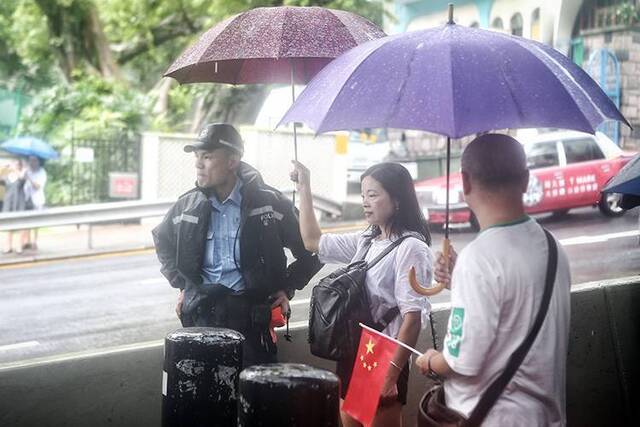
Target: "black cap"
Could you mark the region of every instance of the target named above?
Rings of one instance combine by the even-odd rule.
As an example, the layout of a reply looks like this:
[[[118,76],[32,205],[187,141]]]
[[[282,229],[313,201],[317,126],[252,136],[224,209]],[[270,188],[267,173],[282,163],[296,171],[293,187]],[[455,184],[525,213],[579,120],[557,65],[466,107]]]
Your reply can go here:
[[[231,149],[242,155],[244,151],[243,141],[239,133],[232,125],[224,123],[207,124],[201,131],[197,137],[198,143],[186,145],[183,150],[188,153],[198,150],[212,151],[218,148],[226,147]]]

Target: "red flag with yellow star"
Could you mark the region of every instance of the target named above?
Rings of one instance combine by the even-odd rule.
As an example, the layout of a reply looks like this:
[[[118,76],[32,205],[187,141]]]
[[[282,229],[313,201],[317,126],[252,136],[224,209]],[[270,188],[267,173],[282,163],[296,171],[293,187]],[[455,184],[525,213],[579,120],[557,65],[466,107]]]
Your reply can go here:
[[[376,412],[385,378],[398,344],[382,336],[363,329],[354,366],[342,410],[366,426],[372,422]]]

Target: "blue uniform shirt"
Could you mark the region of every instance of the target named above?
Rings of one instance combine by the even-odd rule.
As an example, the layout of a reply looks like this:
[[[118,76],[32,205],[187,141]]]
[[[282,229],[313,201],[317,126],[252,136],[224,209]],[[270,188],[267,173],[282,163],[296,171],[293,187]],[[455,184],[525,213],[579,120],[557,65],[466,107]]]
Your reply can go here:
[[[232,191],[226,200],[220,202],[214,194],[209,200],[212,206],[212,211],[207,234],[206,249],[202,272],[204,286],[217,283],[227,287],[236,292],[244,289],[245,285],[241,274],[235,261],[240,262],[239,230],[241,218],[241,206],[242,196],[240,192],[242,181],[238,178]]]

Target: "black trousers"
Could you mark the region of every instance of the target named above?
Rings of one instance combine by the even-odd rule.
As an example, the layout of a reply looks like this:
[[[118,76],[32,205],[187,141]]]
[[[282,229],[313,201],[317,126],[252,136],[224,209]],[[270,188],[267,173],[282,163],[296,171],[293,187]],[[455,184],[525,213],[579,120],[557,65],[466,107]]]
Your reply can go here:
[[[270,305],[267,300],[258,299],[242,294],[216,293],[204,299],[192,313],[183,315],[181,319],[183,327],[195,326],[202,327],[219,327],[233,329],[244,335],[245,339],[243,346],[243,367],[247,367],[252,365],[277,362],[277,349],[271,338],[269,331],[269,325],[271,317]]]

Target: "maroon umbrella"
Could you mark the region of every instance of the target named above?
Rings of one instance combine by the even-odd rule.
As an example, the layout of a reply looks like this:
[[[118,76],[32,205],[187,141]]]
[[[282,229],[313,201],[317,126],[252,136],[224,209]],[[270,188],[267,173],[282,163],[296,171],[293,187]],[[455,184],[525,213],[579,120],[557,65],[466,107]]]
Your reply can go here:
[[[181,83],[210,82],[237,84],[272,83],[308,83],[317,72],[333,59],[361,43],[385,36],[384,32],[369,20],[349,12],[318,7],[295,7],[283,6],[255,8],[234,16],[214,26],[205,33],[173,63],[164,76],[174,78]]]
[[[349,12],[318,7],[298,7],[282,6],[252,9],[227,19],[207,31],[173,63],[163,76],[174,78],[181,83],[212,82],[235,84],[276,83],[291,83],[293,100],[295,100],[294,83],[306,84],[328,63],[346,51],[364,42],[385,36],[384,32],[372,22],[358,15]],[[294,125],[294,153],[297,161],[297,137]]]

